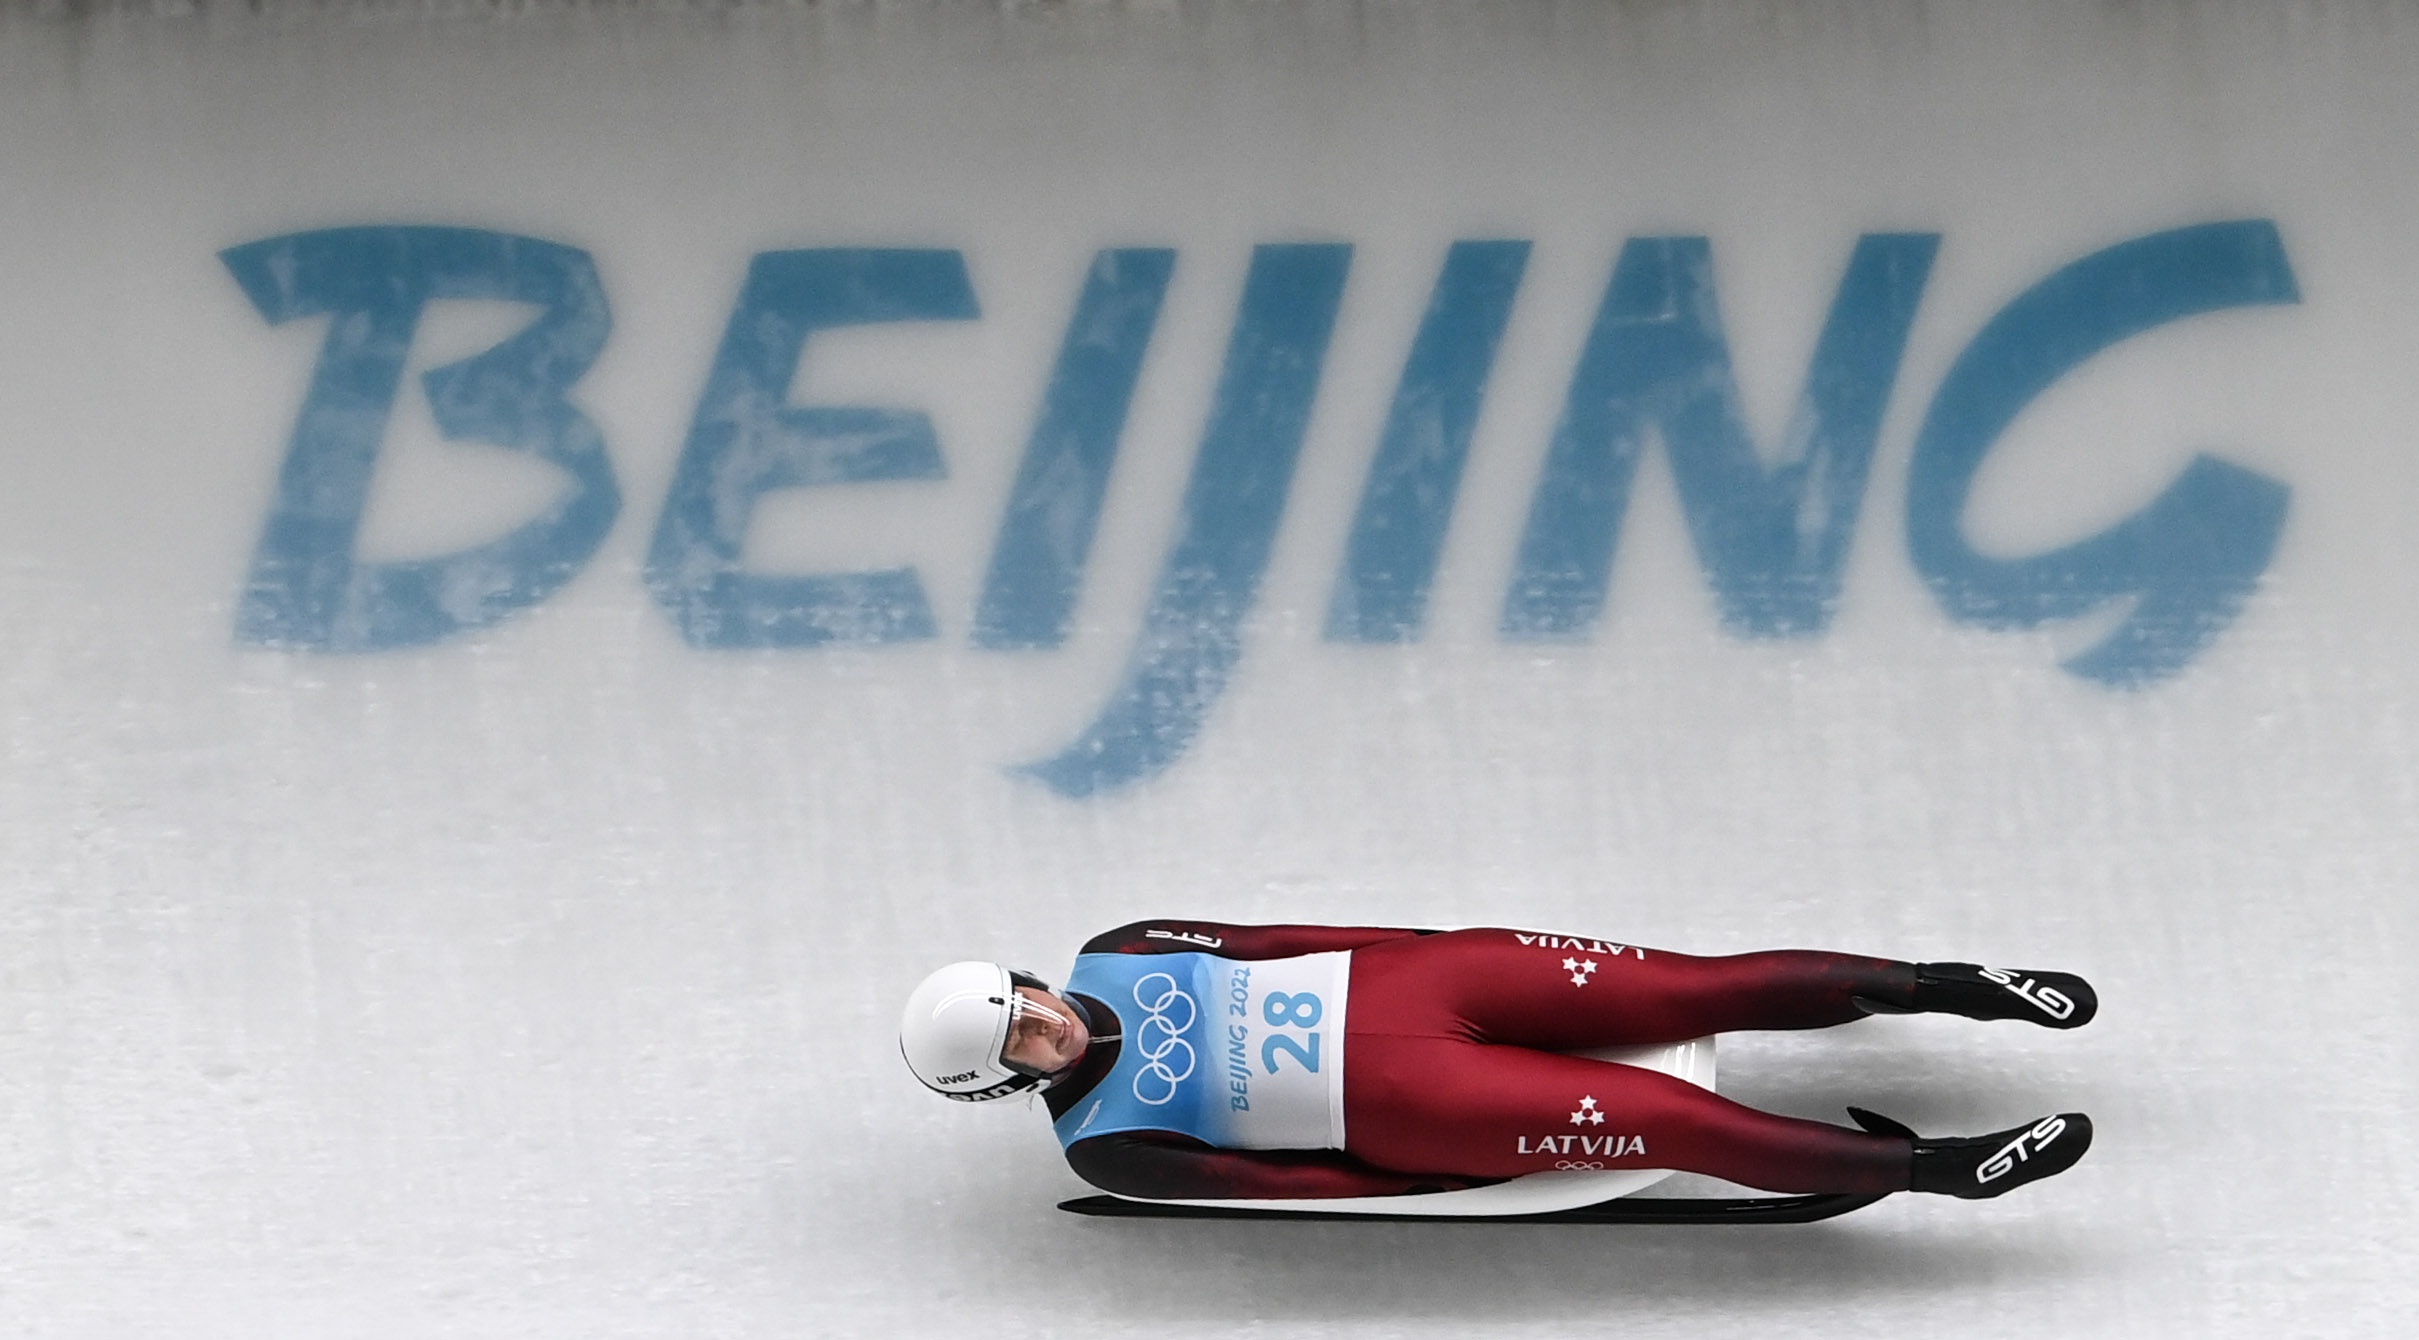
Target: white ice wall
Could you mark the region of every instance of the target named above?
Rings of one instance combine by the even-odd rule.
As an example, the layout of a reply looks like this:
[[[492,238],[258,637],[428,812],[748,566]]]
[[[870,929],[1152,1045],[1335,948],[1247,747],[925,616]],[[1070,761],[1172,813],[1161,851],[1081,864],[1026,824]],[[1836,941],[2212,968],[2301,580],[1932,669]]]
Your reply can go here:
[[[1129,3],[11,6],[0,21],[0,1319],[25,1336],[604,1336],[1130,1332],[1316,1334],[2381,1334],[2413,1305],[2411,887],[2419,871],[2419,567],[2410,562],[2419,430],[2419,15],[2388,3]],[[2104,988],[2103,1019],[2078,1036],[1918,1019],[1731,1047],[1725,1087],[1757,1104],[1830,1119],[1850,1100],[1947,1132],[2081,1107],[2102,1141],[2076,1173],[1987,1206],[1902,1200],[1819,1229],[1698,1232],[1075,1223],[1049,1206],[1074,1189],[1037,1116],[931,1102],[894,1059],[897,1002],[931,963],[978,953],[1057,972],[1089,932],[1152,913],[1257,920],[1523,923],[1711,953],[1795,944],[2081,968]],[[611,309],[609,337],[569,396],[600,430],[623,507],[566,588],[494,625],[410,648],[343,654],[241,642],[236,617],[327,323],[264,321],[218,253],[284,235],[347,226],[483,228],[585,250]],[[1748,422],[1778,452],[1850,247],[1875,232],[1938,233],[1827,630],[1777,642],[1724,632],[1661,452],[1642,465],[1600,625],[1567,641],[1506,641],[1497,618],[1572,371],[1625,238],[1705,236]],[[2061,378],[1992,448],[1959,524],[1983,552],[2030,556],[2116,525],[2205,451],[2291,488],[2282,535],[2247,604],[2177,676],[2118,691],[2060,669],[2126,610],[2001,632],[1954,620],[1927,588],[1904,531],[1916,440],[1936,390],[1994,312],[2066,265],[2132,238],[2226,220],[2273,225],[2301,299],[2190,318],[2126,342]],[[817,336],[790,402],[911,406],[931,417],[946,477],[770,493],[746,535],[752,572],[914,568],[939,626],[926,641],[765,651],[693,648],[647,591],[646,552],[752,256],[839,246],[933,248],[961,255],[981,316]],[[1115,691],[1171,547],[1252,246],[1348,242],[1352,268],[1237,669],[1172,766],[1086,800],[1011,771],[1073,741]],[[1357,646],[1321,634],[1368,466],[1446,247],[1477,237],[1530,240],[1420,640]],[[1103,246],[1177,250],[1066,644],[1016,653],[972,644],[985,565],[1087,264]],[[551,466],[442,437],[410,380],[383,435],[360,560],[442,556],[520,526],[564,488]],[[496,345],[529,308],[436,304],[410,347],[414,373]]]

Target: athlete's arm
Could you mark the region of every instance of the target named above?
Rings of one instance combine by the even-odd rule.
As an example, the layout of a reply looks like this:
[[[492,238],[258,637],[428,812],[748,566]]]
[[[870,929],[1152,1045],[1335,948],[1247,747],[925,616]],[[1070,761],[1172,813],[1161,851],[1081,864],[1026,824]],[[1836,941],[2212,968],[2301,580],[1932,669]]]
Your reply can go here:
[[[1278,1150],[1246,1151],[1218,1149],[1186,1137],[1163,1132],[1133,1131],[1078,1140],[1064,1151],[1073,1170],[1090,1184],[1112,1193],[1151,1199],[1289,1199],[1379,1196],[1464,1188],[1484,1184],[1482,1180],[1393,1173],[1370,1166],[1341,1151]]]
[[[1165,919],[1136,922],[1098,935],[1082,947],[1082,953],[1121,953],[1134,954],[1204,952],[1235,960],[1271,959],[1354,949],[1386,941],[1433,933],[1414,929],[1304,925],[1243,925],[1193,920]]]

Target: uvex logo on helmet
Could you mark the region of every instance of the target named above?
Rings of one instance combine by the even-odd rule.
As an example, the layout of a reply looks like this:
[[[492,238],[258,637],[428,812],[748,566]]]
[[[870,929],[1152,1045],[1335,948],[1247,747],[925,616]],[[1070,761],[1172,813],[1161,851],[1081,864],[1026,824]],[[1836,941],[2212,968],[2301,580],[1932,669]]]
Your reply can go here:
[[[966,1092],[944,1092],[943,1096],[952,1100],[964,1102],[979,1102],[1005,1096],[1019,1091],[1027,1086],[1018,1082],[1007,1082],[978,1091]]]
[[[962,1083],[977,1077],[978,1071],[966,1071],[959,1073],[937,1077],[936,1083],[945,1085]]]

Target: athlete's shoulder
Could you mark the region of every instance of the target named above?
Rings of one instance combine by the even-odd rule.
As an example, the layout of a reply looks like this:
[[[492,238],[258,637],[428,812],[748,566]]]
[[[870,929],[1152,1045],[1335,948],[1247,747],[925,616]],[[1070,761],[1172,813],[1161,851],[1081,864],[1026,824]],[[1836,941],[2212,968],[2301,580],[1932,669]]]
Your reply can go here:
[[[1188,919],[1154,919],[1134,922],[1096,936],[1084,946],[1082,952],[1094,954],[1208,953],[1232,959],[1254,960],[1353,950],[1385,941],[1432,933],[1423,929],[1309,924],[1251,925]]]
[[[1183,919],[1154,919],[1133,922],[1097,935],[1083,945],[1080,952],[1084,954],[1201,952],[1218,950],[1226,941],[1217,924]]]

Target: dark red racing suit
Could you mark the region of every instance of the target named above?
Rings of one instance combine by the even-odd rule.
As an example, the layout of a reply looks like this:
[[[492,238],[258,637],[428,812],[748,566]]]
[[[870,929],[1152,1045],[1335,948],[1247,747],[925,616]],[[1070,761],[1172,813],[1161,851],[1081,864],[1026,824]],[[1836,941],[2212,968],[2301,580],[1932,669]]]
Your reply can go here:
[[[1205,952],[1242,961],[1351,950],[1344,1076],[1345,1150],[1219,1150],[1189,1137],[1140,1130],[1078,1140],[1066,1149],[1073,1170],[1101,1189],[1150,1198],[1278,1198],[1366,1196],[1469,1186],[1549,1169],[1565,1155],[1543,1135],[1572,1128],[1633,1138],[1593,1144],[1626,1152],[1593,1159],[1607,1168],[1670,1168],[1782,1193],[1902,1191],[1910,1186],[1911,1141],[1757,1111],[1666,1074],[1563,1054],[1614,1045],[1677,1042],[1731,1030],[1823,1028],[1865,1017],[1853,997],[1904,1007],[1915,985],[1912,963],[1795,949],[1703,958],[1574,937],[1493,928],[1442,931],[1158,920],[1124,926],[1087,942],[1083,953]],[[1118,1043],[1100,1042],[1044,1097],[1055,1120],[1088,1094],[1113,1065]],[[1101,1037],[1120,1031],[1109,1004],[1077,996]]]

